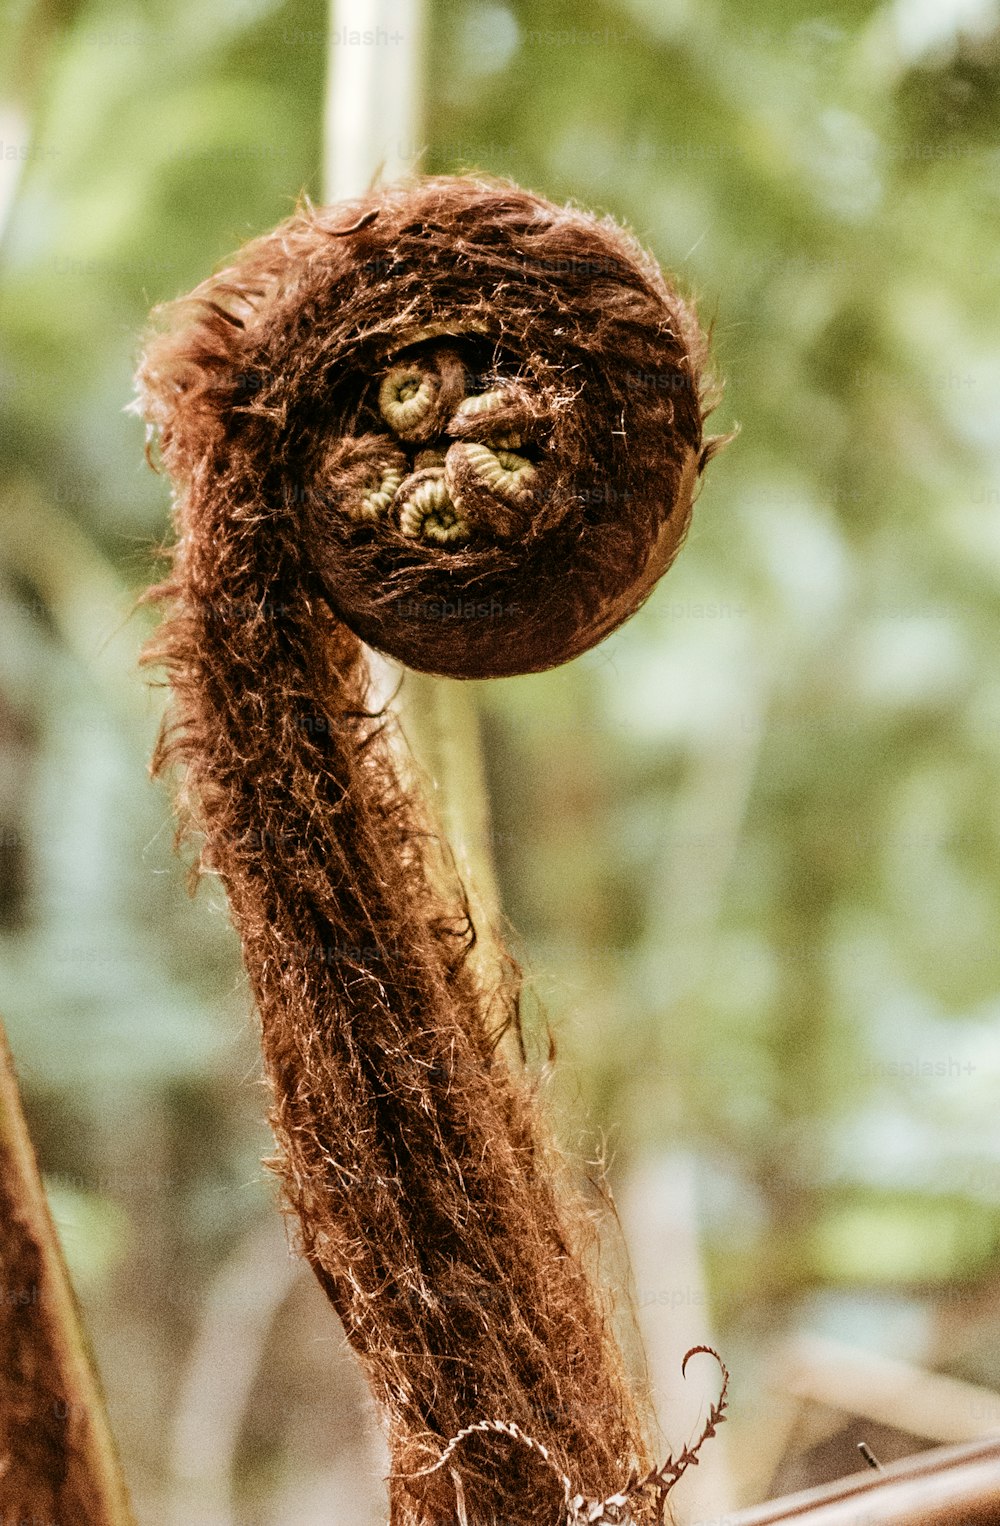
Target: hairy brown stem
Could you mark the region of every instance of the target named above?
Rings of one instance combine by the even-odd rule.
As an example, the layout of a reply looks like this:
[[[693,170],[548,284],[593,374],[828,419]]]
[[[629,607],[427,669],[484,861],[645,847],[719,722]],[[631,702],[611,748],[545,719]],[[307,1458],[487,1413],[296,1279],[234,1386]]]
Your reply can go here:
[[[390,1416],[395,1467],[393,1520],[450,1521],[452,1486],[408,1486],[405,1476],[471,1417],[495,1413],[543,1433],[590,1491],[600,1492],[628,1474],[642,1441],[613,1345],[556,1201],[530,1098],[494,1056],[494,1030],[511,1014],[516,991],[506,990],[491,1014],[467,964],[469,929],[461,904],[436,900],[424,862],[428,848],[419,812],[398,789],[383,723],[364,712],[364,660],[357,640],[335,625],[314,653],[315,634],[287,613],[280,628],[250,624],[231,633],[243,663],[212,664],[210,630],[189,633],[201,646],[199,735],[212,743],[198,774],[213,866],[225,880],[263,1022],[264,1052],[275,1098],[273,1117],[286,1193],[300,1223],[303,1246]],[[514,1499],[551,1521],[552,1491],[549,1475],[487,1442],[465,1488],[479,1522],[503,1520]],[[296,738],[265,761],[253,736]],[[211,624],[215,604],[207,603],[200,616]]]
[[[422,670],[465,677],[544,669],[591,646],[641,604],[680,546],[710,442],[703,440],[702,340],[692,314],[622,230],[503,184],[442,179],[383,190],[341,208],[299,214],[168,313],[168,330],[150,343],[140,374],[141,400],[177,489],[173,572],[158,593],[169,614],[152,657],[166,664],[176,701],[156,762],[181,764],[187,813],[205,837],[201,865],[224,881],[259,1011],[281,1179],[307,1255],[365,1369],[390,1426],[393,1523],[563,1526],[566,1475],[588,1499],[605,1499],[651,1464],[611,1326],[611,1308],[588,1274],[589,1218],[560,1177],[528,1084],[497,1057],[499,1035],[518,1021],[518,977],[507,958],[495,983],[473,957],[474,922],[417,794],[400,781],[386,714],[371,712],[362,639]],[[463,1447],[459,1480],[429,1469],[457,1432],[483,1421]],[[538,1447],[518,1446],[504,1425],[529,1435]]]

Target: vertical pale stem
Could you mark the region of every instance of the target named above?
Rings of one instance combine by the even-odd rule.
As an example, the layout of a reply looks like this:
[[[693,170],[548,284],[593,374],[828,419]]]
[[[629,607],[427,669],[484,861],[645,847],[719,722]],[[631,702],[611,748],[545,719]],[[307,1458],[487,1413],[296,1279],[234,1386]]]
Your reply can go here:
[[[709,1295],[702,1254],[694,1163],[691,1157],[676,1150],[638,1165],[631,1176],[623,1205],[623,1219],[628,1239],[637,1294],[639,1322],[656,1411],[670,1420],[673,1432],[666,1439],[674,1451],[696,1431],[709,1401],[699,1383],[704,1375],[714,1399],[718,1379],[710,1364],[692,1366],[685,1379],[680,1372],[686,1351],[699,1344],[715,1345]],[[670,1496],[680,1526],[691,1523],[727,1520],[734,1493],[728,1454],[728,1439],[723,1428],[704,1451],[697,1467],[689,1469]]]
[[[464,683],[407,672],[401,693],[401,721],[409,747],[422,775],[421,780],[442,825],[467,894],[478,941],[472,958],[487,990],[494,985],[501,971],[494,935],[500,924],[500,903],[493,856],[491,816],[477,710],[472,692]],[[509,1058],[516,1053],[512,1043]]]
[[[412,169],[421,149],[426,10],[424,0],[332,0],[324,131],[324,195],[329,202],[362,193],[378,178],[389,182]],[[499,911],[478,714],[472,693],[464,683],[407,672],[401,688],[400,712],[404,733],[443,826],[468,895],[478,938],[476,957],[484,981],[491,986],[498,966],[492,937]],[[394,672],[373,655],[372,668],[379,689],[387,694],[395,687]]]
[[[377,177],[389,182],[410,170],[420,151],[425,9],[423,0],[332,0],[328,44],[328,82],[324,126],[324,196],[329,202],[362,193]]]

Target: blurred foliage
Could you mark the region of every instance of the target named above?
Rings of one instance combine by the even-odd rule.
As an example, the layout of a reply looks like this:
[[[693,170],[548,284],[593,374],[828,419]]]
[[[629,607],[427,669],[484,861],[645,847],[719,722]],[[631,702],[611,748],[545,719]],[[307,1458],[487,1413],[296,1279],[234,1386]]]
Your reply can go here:
[[[1000,1385],[1000,1361],[982,1337],[996,1304],[970,1295],[964,1323],[947,1289],[994,1286],[1000,1247],[1000,686],[994,658],[1000,618],[1000,358],[994,322],[1000,243],[1000,28],[992,3],[844,0],[832,13],[774,0],[432,0],[425,168],[481,168],[622,217],[698,298],[727,390],[714,427],[743,431],[708,473],[687,549],[641,615],[592,655],[546,676],[475,688],[484,721],[504,900],[532,977],[528,1019],[541,1047],[549,1023],[559,1042],[556,1093],[565,1136],[589,1151],[606,1132],[616,1182],[641,1155],[683,1142],[697,1151],[719,1339],[753,1355],[772,1334],[808,1322]],[[268,1147],[248,999],[218,886],[187,900],[166,797],[143,773],[162,699],[145,695],[134,664],[148,621],[131,603],[154,575],[167,489],[143,466],[141,428],[123,410],[148,308],[189,288],[230,250],[318,192],[326,18],[314,0],[32,5],[13,7],[3,75],[0,408],[3,417],[0,721],[0,998],[144,1519],[160,1520],[178,1495],[177,1416],[217,1280],[272,1211],[259,1160]],[[337,1424],[345,1490],[367,1469],[357,1390],[341,1357],[333,1412],[321,1396],[336,1331],[301,1285],[268,1351],[239,1447],[241,1522],[330,1520],[329,1437],[308,1424]],[[925,1320],[870,1319],[887,1288]],[[379,1519],[378,1499],[353,1496],[337,1520]],[[948,1346],[923,1333],[946,1299]]]

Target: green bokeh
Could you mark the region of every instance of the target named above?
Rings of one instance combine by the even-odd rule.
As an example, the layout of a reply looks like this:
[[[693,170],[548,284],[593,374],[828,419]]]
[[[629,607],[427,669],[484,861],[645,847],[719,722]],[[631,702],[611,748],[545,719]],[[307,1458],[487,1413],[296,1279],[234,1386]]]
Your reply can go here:
[[[527,1017],[540,1049],[546,1022],[559,1040],[554,1102],[568,1142],[589,1151],[606,1132],[619,1184],[639,1157],[683,1145],[697,1156],[718,1339],[755,1353],[826,1297],[846,1338],[869,1293],[890,1286],[933,1318],[949,1290],[995,1279],[1000,1218],[1000,678],[1000,356],[994,319],[1000,243],[1000,32],[954,27],[949,5],[845,3],[821,17],[796,4],[440,0],[431,6],[424,166],[443,172],[473,166],[623,218],[698,300],[726,391],[713,427],[742,432],[708,472],[687,548],[654,599],[626,629],[568,670],[479,686],[503,898],[532,978]],[[200,1300],[245,1236],[273,1211],[259,1160],[268,1145],[248,1000],[218,887],[187,901],[166,796],[144,776],[161,697],[146,695],[133,666],[149,620],[130,603],[155,574],[168,491],[142,464],[142,426],[123,410],[148,309],[194,285],[233,248],[318,192],[325,14],[309,3],[164,4],[19,7],[2,92],[26,124],[4,129],[2,168],[23,170],[3,235],[0,281],[0,405],[4,451],[0,529],[0,992],[43,1161],[73,1222],[71,1249],[137,1495],[158,1509],[170,1491],[168,1458],[126,1373],[144,1361],[146,1400],[164,1429]],[[276,1520],[277,1476],[311,1465],[264,1406],[240,1452],[246,1522]],[[997,1387],[1000,1363],[970,1315],[944,1364]]]

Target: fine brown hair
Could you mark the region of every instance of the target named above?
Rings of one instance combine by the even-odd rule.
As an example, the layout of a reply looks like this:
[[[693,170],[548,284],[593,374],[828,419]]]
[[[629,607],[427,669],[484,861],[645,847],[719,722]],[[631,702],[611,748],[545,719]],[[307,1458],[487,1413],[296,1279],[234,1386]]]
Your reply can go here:
[[[650,1464],[644,1430],[611,1328],[611,1307],[586,1270],[587,1214],[563,1189],[529,1081],[498,1057],[497,1036],[518,1017],[518,972],[509,959],[499,988],[487,990],[468,957],[475,935],[460,884],[442,871],[442,852],[420,796],[399,777],[386,713],[371,709],[364,642],[418,669],[460,678],[540,671],[589,648],[636,610],[675,555],[688,525],[697,478],[716,445],[705,437],[704,341],[693,314],[631,237],[612,223],[482,178],[437,178],[381,189],[337,208],[303,209],[161,315],[139,369],[140,402],[175,488],[176,541],[169,578],[153,592],[168,612],[150,659],[165,663],[175,697],[154,762],[181,766],[184,815],[202,835],[201,866],[223,878],[259,1012],[283,1193],[298,1222],[303,1250],[341,1319],[389,1425],[392,1526],[564,1521],[560,1469],[591,1499],[604,1499]],[[448,1466],[427,1472],[459,1430],[486,1420],[507,1422],[538,1442],[553,1461],[495,1429],[471,1433]]]

